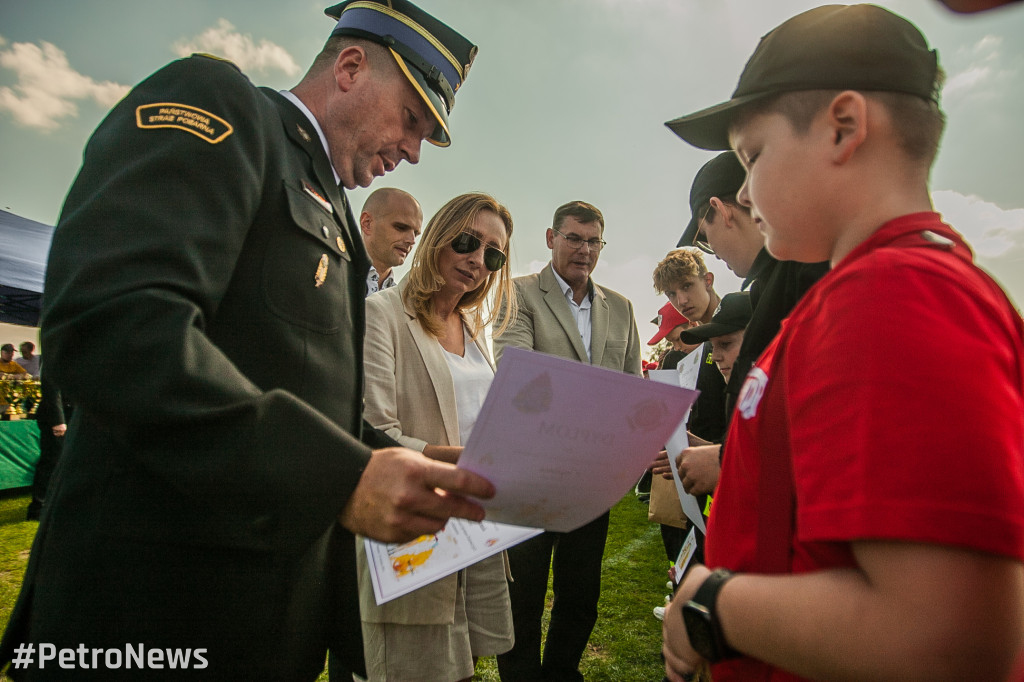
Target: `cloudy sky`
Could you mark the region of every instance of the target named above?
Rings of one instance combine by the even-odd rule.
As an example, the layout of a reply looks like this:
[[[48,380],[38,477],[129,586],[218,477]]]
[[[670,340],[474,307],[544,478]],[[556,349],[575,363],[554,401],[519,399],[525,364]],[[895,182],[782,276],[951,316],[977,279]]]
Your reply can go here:
[[[396,185],[415,194],[428,217],[454,194],[486,190],[510,207],[515,221],[512,264],[518,275],[539,269],[548,258],[543,235],[555,207],[574,198],[589,201],[605,212],[607,244],[594,278],[634,299],[641,336],[646,340],[655,329],[648,321],[663,302],[652,291],[650,274],[655,264],[674,245],[688,217],[687,195],[694,172],[712,155],[680,142],[662,122],[728,98],[758,38],[793,14],[819,4],[803,0],[424,0],[420,4],[447,21],[481,47],[452,117],[453,146],[443,150],[426,145],[419,166],[403,165],[370,188]],[[256,84],[285,89],[295,84],[333,27],[319,2],[300,0],[265,3],[236,0],[90,0],[0,1],[0,207],[52,225],[79,165],[83,146],[105,113],[130,87],[167,62],[197,50],[232,58]],[[948,77],[942,103],[950,121],[932,178],[934,204],[972,242],[980,261],[1021,305],[1024,300],[1024,147],[1021,114],[1024,110],[1024,6],[967,17],[949,12],[935,0],[892,0],[880,3],[917,23],[937,50]],[[738,280],[715,261],[719,294],[738,289]],[[351,192],[354,206],[361,206],[368,190]]]

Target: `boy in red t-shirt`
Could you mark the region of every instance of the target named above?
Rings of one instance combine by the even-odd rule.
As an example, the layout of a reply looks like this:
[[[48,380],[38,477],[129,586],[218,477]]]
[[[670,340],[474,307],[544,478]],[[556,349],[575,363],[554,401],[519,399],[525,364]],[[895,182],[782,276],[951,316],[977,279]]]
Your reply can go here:
[[[854,680],[1005,680],[1024,641],[1024,323],[1001,289],[973,263],[970,248],[931,208],[927,179],[944,123],[937,101],[941,77],[936,55],[914,25],[876,5],[823,6],[795,16],[762,38],[728,102],[667,123],[683,139],[705,149],[733,148],[748,174],[738,198],[760,223],[768,249],[778,260],[830,261],[833,269],[804,296],[746,378],[730,428],[708,536],[707,565],[691,569],[664,618],[666,673],[675,682],[709,659],[716,682],[735,680],[849,679]]]

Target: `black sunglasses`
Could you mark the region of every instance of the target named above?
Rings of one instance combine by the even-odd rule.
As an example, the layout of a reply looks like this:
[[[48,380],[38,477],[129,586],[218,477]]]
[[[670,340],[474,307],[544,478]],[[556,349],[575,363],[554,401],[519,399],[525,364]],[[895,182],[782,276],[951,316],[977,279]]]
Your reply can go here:
[[[451,243],[451,247],[456,253],[463,254],[473,253],[479,249],[482,245],[481,239],[471,233],[466,232],[462,232],[453,239]],[[484,264],[487,269],[493,272],[499,271],[505,263],[506,259],[506,255],[500,250],[491,246],[486,246],[484,252]]]

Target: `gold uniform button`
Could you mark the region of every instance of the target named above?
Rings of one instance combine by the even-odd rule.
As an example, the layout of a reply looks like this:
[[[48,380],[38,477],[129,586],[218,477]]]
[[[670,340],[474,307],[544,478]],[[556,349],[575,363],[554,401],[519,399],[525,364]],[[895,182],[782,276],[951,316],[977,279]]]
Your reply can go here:
[[[339,235],[336,239],[336,241],[337,245],[341,252],[344,253],[346,252],[346,247],[344,242],[340,236]]]

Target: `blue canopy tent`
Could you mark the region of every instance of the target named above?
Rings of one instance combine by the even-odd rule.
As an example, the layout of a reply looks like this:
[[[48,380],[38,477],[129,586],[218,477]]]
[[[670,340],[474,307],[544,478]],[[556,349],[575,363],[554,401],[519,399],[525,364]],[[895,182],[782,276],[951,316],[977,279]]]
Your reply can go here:
[[[0,209],[0,322],[32,326],[38,326],[46,263],[54,228]]]

